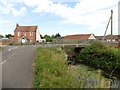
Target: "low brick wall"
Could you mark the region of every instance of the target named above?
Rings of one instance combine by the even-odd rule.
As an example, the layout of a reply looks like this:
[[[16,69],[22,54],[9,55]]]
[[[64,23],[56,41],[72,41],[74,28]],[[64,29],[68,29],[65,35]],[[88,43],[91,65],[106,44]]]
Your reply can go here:
[[[10,45],[8,44],[13,43],[11,39],[3,39],[2,41],[2,45]]]

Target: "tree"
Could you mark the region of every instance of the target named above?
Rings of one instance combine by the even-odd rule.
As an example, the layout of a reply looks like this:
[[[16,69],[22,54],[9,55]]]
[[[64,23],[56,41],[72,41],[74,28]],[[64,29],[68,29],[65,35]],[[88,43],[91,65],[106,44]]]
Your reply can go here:
[[[55,35],[52,35],[51,38],[54,39],[55,37]]]
[[[5,37],[8,38],[14,37],[14,35],[8,34],[6,34]]]
[[[45,38],[40,34],[41,39]]]
[[[49,35],[45,35],[44,38],[45,38],[47,42],[51,42],[52,40],[51,36]]]
[[[1,35],[0,34],[0,38],[3,38],[5,36]]]
[[[55,38],[61,37],[61,36],[58,32],[55,36]]]
[[[56,38],[57,38],[62,36],[58,33],[55,35],[50,35],[52,36],[48,35],[46,35],[42,38],[45,38],[47,42],[52,42],[52,40]]]

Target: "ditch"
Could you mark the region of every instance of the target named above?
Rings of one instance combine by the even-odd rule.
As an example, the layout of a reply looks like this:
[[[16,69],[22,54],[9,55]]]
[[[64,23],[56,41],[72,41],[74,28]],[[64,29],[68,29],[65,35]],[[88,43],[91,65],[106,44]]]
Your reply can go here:
[[[61,48],[64,50],[68,57],[68,65],[79,67],[81,69],[82,69],[87,72],[87,73],[91,72],[100,72],[101,76],[105,77],[106,79],[99,80],[93,77],[90,77],[89,74],[87,76],[87,74],[83,77],[80,77],[82,76],[78,74],[78,76],[75,76],[79,79],[77,80],[81,80],[85,82],[86,82],[86,86],[84,87],[90,88],[88,87],[93,87],[100,84],[101,83],[105,84],[104,85],[104,87],[108,87],[110,86],[112,88],[117,88],[119,87],[120,89],[120,77],[119,70],[114,71],[113,75],[110,77],[111,71],[104,69],[99,69],[95,67],[90,65],[86,65],[85,63],[80,63],[79,60],[76,60],[76,56],[80,53],[82,49],[83,49],[85,48],[77,47],[63,47],[65,48]],[[83,67],[83,65],[87,67],[88,68]]]

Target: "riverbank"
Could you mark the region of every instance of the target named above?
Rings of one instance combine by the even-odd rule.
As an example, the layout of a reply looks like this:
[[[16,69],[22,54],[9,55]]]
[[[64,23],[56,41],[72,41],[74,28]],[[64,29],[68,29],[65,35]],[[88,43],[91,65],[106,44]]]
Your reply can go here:
[[[34,84],[33,87],[36,88],[110,88],[111,80],[106,78],[102,75],[102,70],[98,69],[96,70],[85,65],[79,64],[81,65],[68,65],[67,56],[65,52],[65,51],[60,48],[56,47],[52,48],[46,48],[38,47],[36,51],[36,59],[34,64],[35,68],[34,73],[35,71],[35,78],[33,84]]]

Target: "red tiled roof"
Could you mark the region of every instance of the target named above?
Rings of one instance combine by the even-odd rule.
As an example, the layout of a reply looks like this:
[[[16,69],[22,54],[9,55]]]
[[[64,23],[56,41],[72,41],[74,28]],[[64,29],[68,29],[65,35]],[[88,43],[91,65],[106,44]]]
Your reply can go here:
[[[70,35],[63,37],[63,39],[67,39],[78,40],[85,40],[89,38],[91,34],[77,34],[75,35]]]
[[[17,25],[15,29],[15,31],[36,31],[38,26],[21,26]]]

